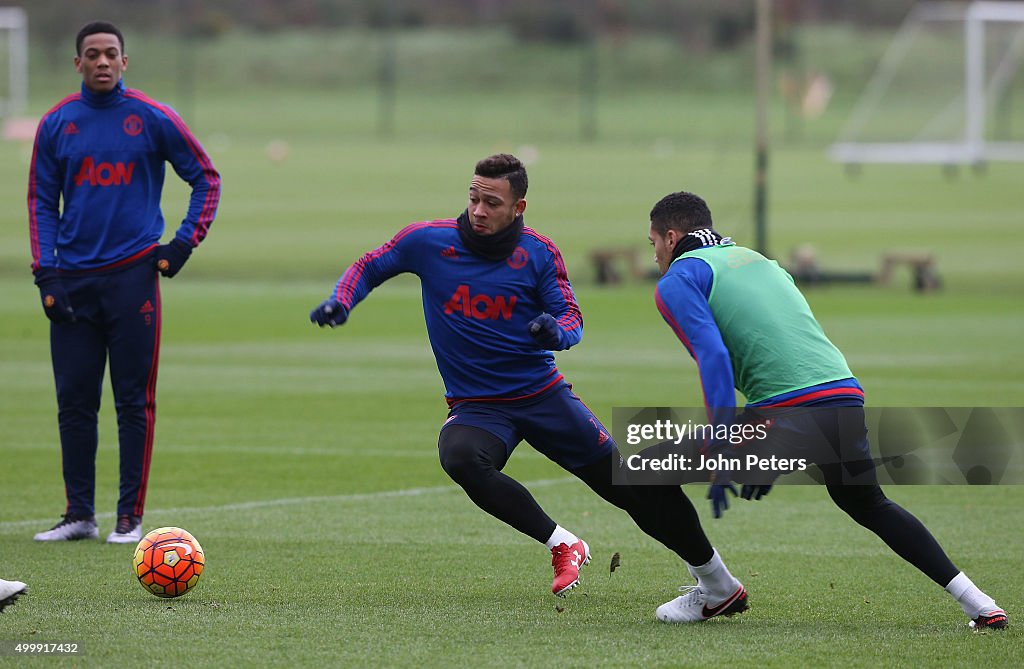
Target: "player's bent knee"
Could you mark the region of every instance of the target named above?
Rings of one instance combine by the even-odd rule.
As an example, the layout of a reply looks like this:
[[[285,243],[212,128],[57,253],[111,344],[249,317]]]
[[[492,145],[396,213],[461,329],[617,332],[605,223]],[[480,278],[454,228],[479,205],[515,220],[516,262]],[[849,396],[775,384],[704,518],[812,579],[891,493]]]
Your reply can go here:
[[[842,510],[855,519],[865,514],[869,514],[882,508],[891,503],[879,486],[875,485],[839,485],[835,486],[828,486],[829,493],[833,500]]]
[[[470,426],[452,425],[442,430],[438,443],[440,463],[445,472],[455,481],[459,483],[478,480],[503,466],[505,448],[503,443],[493,435],[482,429]]]

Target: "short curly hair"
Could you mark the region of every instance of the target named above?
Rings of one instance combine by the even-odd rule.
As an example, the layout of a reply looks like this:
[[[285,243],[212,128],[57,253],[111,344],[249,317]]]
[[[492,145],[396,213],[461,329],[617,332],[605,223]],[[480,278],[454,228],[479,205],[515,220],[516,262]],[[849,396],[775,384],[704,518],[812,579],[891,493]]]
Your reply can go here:
[[[660,235],[664,235],[670,228],[685,233],[695,230],[713,227],[712,215],[708,206],[703,199],[692,193],[681,191],[667,195],[657,202],[650,213],[651,228]]]
[[[528,189],[528,177],[524,164],[512,154],[501,153],[492,155],[477,162],[474,173],[476,175],[489,178],[502,178],[509,182],[513,196],[520,199],[525,197]]]

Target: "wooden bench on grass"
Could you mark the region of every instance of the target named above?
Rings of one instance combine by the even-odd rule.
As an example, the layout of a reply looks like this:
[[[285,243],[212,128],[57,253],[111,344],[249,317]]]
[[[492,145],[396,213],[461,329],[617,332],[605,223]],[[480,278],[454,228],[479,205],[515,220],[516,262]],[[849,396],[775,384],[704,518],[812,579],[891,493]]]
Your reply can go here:
[[[648,273],[645,268],[641,252],[634,248],[628,247],[597,248],[591,252],[590,258],[595,270],[595,277],[598,284],[608,285],[621,283],[625,275],[635,279],[643,279],[647,277]]]
[[[901,266],[908,266],[912,273],[913,289],[918,292],[931,292],[937,290],[941,287],[941,282],[936,271],[936,263],[934,257],[931,253],[923,251],[891,251],[883,254],[881,268],[877,278],[879,284],[888,285],[891,281],[896,269]]]

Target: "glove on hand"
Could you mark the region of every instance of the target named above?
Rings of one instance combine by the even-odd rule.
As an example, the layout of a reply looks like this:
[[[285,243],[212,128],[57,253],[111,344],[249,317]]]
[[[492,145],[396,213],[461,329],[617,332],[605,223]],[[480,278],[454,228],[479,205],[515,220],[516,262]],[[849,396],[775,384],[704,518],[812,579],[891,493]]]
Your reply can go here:
[[[35,284],[39,287],[41,300],[46,315],[53,323],[66,323],[75,321],[74,311],[55,268],[41,268],[35,271]]]
[[[772,485],[742,485],[740,496],[744,499],[749,500],[759,500],[770,492]]]
[[[185,242],[175,238],[170,243],[158,246],[155,253],[156,262],[156,266],[159,272],[164,276],[170,278],[175,276],[181,269],[190,256],[193,248]]]
[[[326,324],[333,328],[342,325],[347,321],[348,311],[340,302],[332,298],[323,302],[310,312],[310,321],[324,327]]]
[[[729,508],[729,504],[727,492],[730,492],[734,497],[738,494],[734,485],[726,479],[724,483],[714,483],[710,485],[707,496],[707,499],[711,500],[712,510],[714,518],[720,518],[723,512]]]
[[[550,350],[560,350],[564,348],[563,343],[563,333],[561,328],[554,317],[547,313],[543,313],[531,321],[528,326],[530,334],[541,347]]]

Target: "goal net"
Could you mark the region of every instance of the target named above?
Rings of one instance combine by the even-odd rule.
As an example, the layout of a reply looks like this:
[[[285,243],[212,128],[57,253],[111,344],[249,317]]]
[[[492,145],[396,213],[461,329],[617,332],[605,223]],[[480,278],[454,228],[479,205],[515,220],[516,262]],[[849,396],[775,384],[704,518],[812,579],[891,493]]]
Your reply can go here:
[[[989,161],[1024,161],[1024,73],[1020,66],[1024,56],[1024,2],[979,1],[970,3],[928,2],[915,6],[896,35],[830,152],[832,159],[846,164],[888,163],[980,164]]]
[[[8,119],[24,112],[27,105],[28,83],[28,28],[26,12],[20,7],[0,7],[0,118]]]

